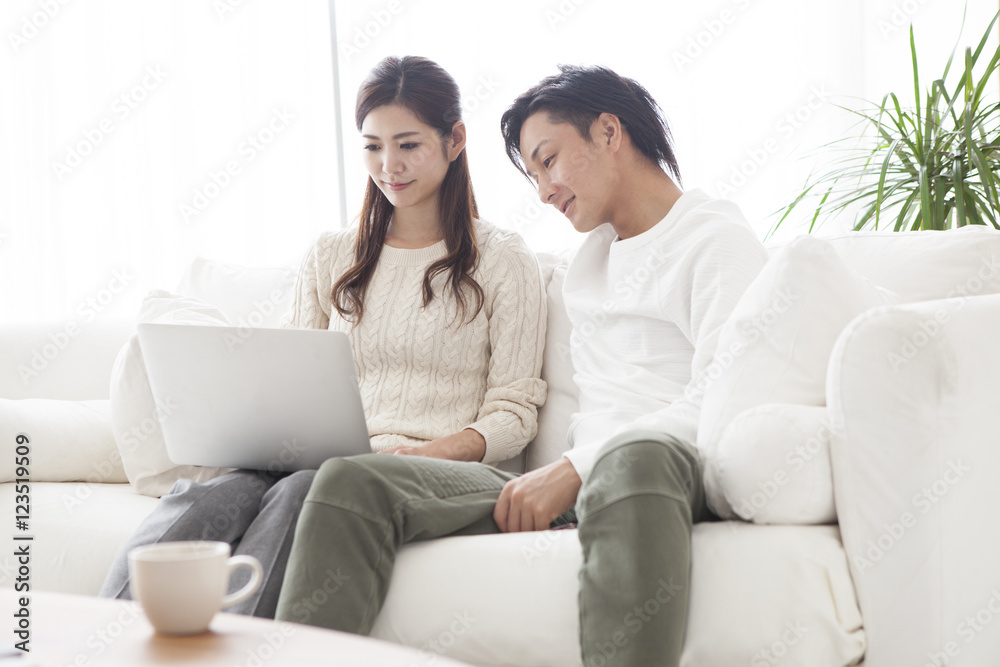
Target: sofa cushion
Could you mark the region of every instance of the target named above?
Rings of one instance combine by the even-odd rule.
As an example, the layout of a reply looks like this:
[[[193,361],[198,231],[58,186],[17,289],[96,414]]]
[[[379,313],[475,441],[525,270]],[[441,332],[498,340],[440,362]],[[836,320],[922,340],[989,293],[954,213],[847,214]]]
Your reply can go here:
[[[436,653],[486,666],[576,667],[581,664],[578,643],[577,572],[583,558],[575,529],[526,533],[453,537],[406,545],[400,552],[386,601],[373,630],[372,636],[426,649],[429,662]],[[681,664],[685,667],[723,667],[772,664],[767,658],[780,657],[782,667],[841,667],[861,660],[865,646],[861,620],[836,526],[786,527],[715,521],[694,526],[690,612]]]
[[[767,403],[784,403],[818,406],[825,405],[826,372],[831,350],[839,334],[852,319],[869,308],[885,303],[894,298],[850,268],[828,243],[815,237],[802,235],[775,254],[746,291],[721,329],[715,359],[693,383],[691,391],[702,396],[698,443],[705,461],[705,481],[709,504],[719,516],[731,518],[736,515],[727,501],[719,477],[719,444],[726,427],[744,410]]]
[[[719,480],[728,504],[739,518],[757,523],[778,524],[815,524],[836,522],[829,448],[831,425],[827,407],[784,404],[768,404],[746,410],[735,417],[723,433],[719,446],[717,464]]]
[[[30,480],[34,482],[59,482],[80,481],[118,483],[127,481],[119,452],[116,446],[111,424],[111,406],[109,400],[69,401],[46,399],[26,399],[16,400],[0,399],[0,440],[3,444],[3,456],[0,462],[0,482],[9,482],[15,478],[15,458],[18,434],[25,434],[28,440]]]
[[[259,268],[238,266],[215,261],[199,256],[192,261],[175,289],[176,294],[195,298],[217,307],[234,326],[253,327],[278,327],[281,318],[291,307],[295,282],[297,273],[296,268]]]
[[[161,419],[169,418],[173,407],[169,405],[157,405],[152,395],[137,336],[133,335],[120,352],[112,372],[111,389],[112,422],[115,438],[128,479],[138,493],[156,497],[164,495],[178,479],[187,478],[201,483],[231,470],[231,468],[221,468],[177,465],[168,458],[160,424]],[[226,316],[216,308],[192,297],[182,297],[155,289],[143,300],[138,319],[139,323],[150,322],[201,325],[230,325]]]

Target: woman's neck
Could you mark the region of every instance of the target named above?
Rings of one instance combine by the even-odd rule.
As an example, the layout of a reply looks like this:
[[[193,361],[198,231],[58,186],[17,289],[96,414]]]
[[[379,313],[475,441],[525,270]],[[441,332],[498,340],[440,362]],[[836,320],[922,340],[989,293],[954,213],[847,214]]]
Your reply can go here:
[[[394,212],[387,231],[385,243],[390,246],[399,248],[414,249],[427,247],[436,243],[444,238],[444,231],[438,213],[435,200],[434,206],[397,208]],[[419,208],[424,210],[415,210]]]

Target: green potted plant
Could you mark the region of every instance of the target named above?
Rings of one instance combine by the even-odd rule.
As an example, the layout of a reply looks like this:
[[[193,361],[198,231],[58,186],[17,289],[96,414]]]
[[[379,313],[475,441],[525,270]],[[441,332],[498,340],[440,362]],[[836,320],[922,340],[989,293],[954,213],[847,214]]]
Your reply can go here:
[[[921,104],[921,90],[913,28],[910,37],[915,107],[904,109],[895,93],[887,93],[880,104],[867,111],[845,110],[860,117],[861,136],[837,140],[823,147],[844,153],[821,174],[809,178],[800,194],[785,208],[772,233],[797,209],[811,207],[810,234],[821,221],[835,214],[856,210],[855,231],[891,228],[895,231],[936,229],[940,230],[970,224],[1000,226],[1000,104],[985,102],[984,95],[1000,62],[1000,49],[984,52],[985,45],[1000,14],[995,15],[976,49],[966,48],[960,81],[947,83],[958,44],[952,51],[941,77],[933,81]],[[988,59],[984,72],[974,75],[977,64]]]

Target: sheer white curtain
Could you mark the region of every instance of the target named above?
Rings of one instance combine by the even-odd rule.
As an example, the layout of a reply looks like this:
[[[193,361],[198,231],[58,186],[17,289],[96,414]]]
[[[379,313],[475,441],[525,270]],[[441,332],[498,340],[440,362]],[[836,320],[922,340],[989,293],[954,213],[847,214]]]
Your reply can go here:
[[[351,118],[355,90],[369,68],[386,54],[420,54],[436,60],[457,78],[466,99],[470,162],[482,214],[503,226],[519,229],[536,249],[564,246],[579,239],[561,215],[540,208],[532,190],[507,161],[499,135],[499,117],[512,99],[562,63],[606,65],[643,83],[663,106],[674,133],[685,186],[736,201],[763,237],[773,224],[772,212],[790,202],[815,160],[800,160],[811,150],[843,135],[853,121],[834,105],[854,106],[861,97],[879,100],[886,90],[913,91],[909,68],[908,23],[914,21],[922,60],[933,71],[943,64],[958,34],[963,5],[960,0],[840,0],[834,3],[793,0],[708,0],[701,2],[626,0],[512,0],[498,2],[357,0],[337,3],[345,118]],[[357,211],[364,180],[355,154],[361,149],[351,123],[346,123],[348,210]],[[997,7],[995,0],[970,0],[965,44],[978,39]],[[802,227],[789,223],[782,233],[802,233]]]
[[[843,135],[851,121],[836,106],[911,90],[907,26],[915,23],[922,66],[937,74],[958,33],[963,3],[958,0],[844,0],[835,3],[788,0],[709,0],[697,3],[638,0],[510,0],[472,3],[458,0],[356,0],[335,2],[344,133],[346,192],[339,192],[328,1],[312,0],[4,0],[0,10],[0,317],[5,321],[65,320],[87,313],[132,315],[149,287],[171,288],[194,255],[256,266],[295,263],[319,231],[342,226],[341,195],[350,217],[357,214],[365,181],[352,111],[357,87],[373,64],[387,54],[427,55],[451,71],[463,89],[474,183],[484,218],[521,231],[536,250],[565,247],[580,240],[561,216],[540,206],[533,190],[506,160],[499,134],[499,117],[512,99],[562,63],[605,64],[642,82],[662,104],[674,131],[685,186],[737,201],[762,237],[774,222],[769,214],[789,202],[815,161],[800,159],[811,149]],[[975,41],[997,8],[995,0],[971,0],[963,44]],[[791,223],[785,234],[802,232]]]
[[[329,13],[324,1],[89,0],[77,2],[5,0],[0,11],[0,286],[0,317],[5,321],[79,320],[81,326],[98,317],[136,313],[140,298],[151,288],[172,288],[195,255],[252,266],[295,265],[320,230],[340,226]]]

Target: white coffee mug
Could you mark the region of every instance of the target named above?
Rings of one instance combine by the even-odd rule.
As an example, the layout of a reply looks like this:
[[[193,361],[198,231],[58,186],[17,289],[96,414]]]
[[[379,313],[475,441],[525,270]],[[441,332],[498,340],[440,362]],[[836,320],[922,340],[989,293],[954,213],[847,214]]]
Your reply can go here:
[[[258,590],[262,582],[263,570],[258,560],[252,556],[242,555],[230,558],[230,545],[224,542],[204,541],[182,541],[152,544],[132,549],[128,554],[131,593],[140,603],[149,621],[159,633],[177,635],[197,634],[205,631],[216,613],[221,609],[245,600]],[[251,567],[251,580],[243,587],[231,595],[226,594],[232,572],[240,567]]]

